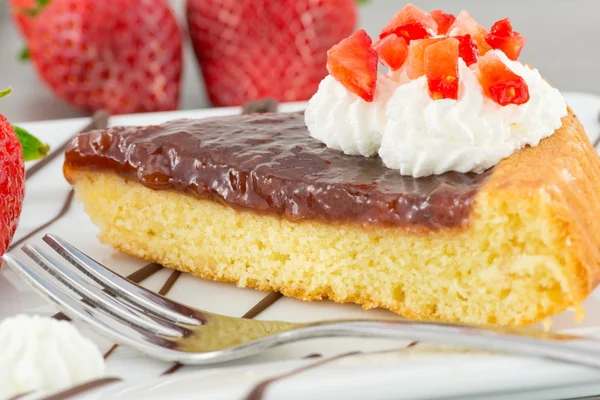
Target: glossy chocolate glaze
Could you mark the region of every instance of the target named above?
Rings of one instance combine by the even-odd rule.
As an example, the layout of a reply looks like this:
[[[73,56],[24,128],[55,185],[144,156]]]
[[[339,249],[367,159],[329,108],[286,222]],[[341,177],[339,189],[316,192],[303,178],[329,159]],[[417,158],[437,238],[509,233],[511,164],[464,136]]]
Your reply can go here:
[[[159,126],[137,127],[119,127],[83,133],[71,141],[66,151],[65,171],[74,168],[111,171],[156,190],[175,190],[200,198],[220,202],[236,208],[278,215],[291,220],[322,220],[330,222],[352,222],[432,229],[460,227],[466,222],[476,193],[489,173],[477,174],[448,173],[443,175],[423,178],[403,177],[398,171],[386,168],[380,159],[350,156],[329,148],[309,136],[302,113],[270,113],[211,118],[200,120],[174,120]]]

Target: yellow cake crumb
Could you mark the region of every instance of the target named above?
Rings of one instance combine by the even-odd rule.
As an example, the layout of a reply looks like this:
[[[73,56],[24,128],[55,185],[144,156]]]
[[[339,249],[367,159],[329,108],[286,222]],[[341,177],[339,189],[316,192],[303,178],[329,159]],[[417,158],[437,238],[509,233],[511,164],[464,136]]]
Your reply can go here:
[[[569,307],[568,310],[574,313],[574,315],[573,319],[575,323],[580,323],[584,320],[585,316],[585,310],[583,306],[581,305],[574,305],[576,306]]]
[[[553,323],[553,322],[552,318],[546,317],[548,318],[545,318],[541,321],[542,327],[545,332],[549,332],[551,330]]]

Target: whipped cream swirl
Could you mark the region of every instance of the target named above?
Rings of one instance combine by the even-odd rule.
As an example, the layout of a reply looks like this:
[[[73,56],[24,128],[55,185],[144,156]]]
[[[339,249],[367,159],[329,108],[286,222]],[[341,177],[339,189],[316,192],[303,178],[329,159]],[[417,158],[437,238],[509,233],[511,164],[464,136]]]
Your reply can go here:
[[[31,392],[38,392],[47,393],[65,389],[90,380],[96,379],[104,375],[105,367],[103,356],[95,345],[79,333],[72,323],[36,316],[19,315],[5,320],[0,325],[0,341],[2,348],[0,355],[0,398],[7,398],[19,394]]]
[[[330,147],[343,151],[347,154],[358,154],[346,150],[360,147],[359,143],[368,142],[368,151],[357,153],[367,156],[378,153],[387,168],[399,170],[401,174],[416,177],[441,174],[449,171],[481,173],[527,145],[535,146],[543,139],[553,134],[562,124],[561,119],[567,115],[567,106],[561,94],[544,80],[538,71],[511,60],[502,51],[493,50],[510,69],[525,80],[529,88],[530,99],[526,104],[501,106],[484,95],[474,71],[459,58],[460,87],[458,100],[449,99],[433,100],[429,94],[427,80],[424,76],[412,81],[403,78],[403,73],[395,72],[393,94],[376,96],[373,103],[368,103],[343,88],[336,87],[335,93],[331,83],[320,85],[319,90],[309,104],[306,113],[306,121],[310,134]],[[383,86],[382,93],[390,93],[389,79],[378,79],[377,87]],[[363,115],[372,110],[377,110],[377,123],[373,122],[373,115]],[[343,131],[352,133],[341,136],[339,125],[347,126]],[[329,145],[337,141],[344,140],[344,146]],[[386,110],[384,119],[380,118],[382,107]],[[324,81],[331,81],[333,77],[327,77]]]
[[[393,80],[379,73],[373,102],[367,102],[355,94],[350,92],[340,83],[336,79],[329,75],[320,82],[317,93],[310,99],[308,107],[305,113],[305,122],[312,136],[321,141],[330,148],[338,150],[350,155],[361,155],[367,157],[375,155],[379,150],[384,130],[387,122],[386,111],[386,105],[396,86]]]

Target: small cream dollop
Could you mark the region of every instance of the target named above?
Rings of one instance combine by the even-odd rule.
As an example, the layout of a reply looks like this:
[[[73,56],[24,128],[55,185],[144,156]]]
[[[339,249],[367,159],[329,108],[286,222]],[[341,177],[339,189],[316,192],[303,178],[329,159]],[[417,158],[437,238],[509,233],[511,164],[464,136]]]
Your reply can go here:
[[[21,315],[4,320],[0,325],[0,341],[2,348],[0,352],[0,398],[6,398],[20,394],[32,392],[47,393],[65,389],[81,383],[102,377],[105,372],[104,360],[100,351],[91,341],[80,334],[73,324],[45,317]]]

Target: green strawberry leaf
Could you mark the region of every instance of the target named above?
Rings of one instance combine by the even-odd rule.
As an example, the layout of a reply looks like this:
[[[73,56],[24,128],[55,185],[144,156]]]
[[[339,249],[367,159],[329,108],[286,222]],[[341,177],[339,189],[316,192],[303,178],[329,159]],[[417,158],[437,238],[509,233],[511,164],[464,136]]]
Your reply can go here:
[[[28,48],[26,47],[24,47],[19,53],[18,57],[19,61],[25,62],[26,61],[30,60],[30,53]]]
[[[22,147],[23,151],[24,161],[32,161],[37,159],[42,158],[48,153],[50,149],[49,145],[45,144],[22,128],[13,125],[14,130]]]
[[[370,0],[356,0],[356,2],[360,5],[364,5],[370,2]]]
[[[35,8],[24,8],[20,10],[20,13],[27,16],[32,17],[34,17],[38,15],[40,11],[41,10],[37,7]]]
[[[26,161],[32,161],[43,157],[50,151],[50,146],[41,142],[41,141],[22,128],[13,125],[13,128],[22,148],[24,159]],[[12,89],[9,88],[5,90],[0,90],[0,98],[1,98],[11,93]]]

